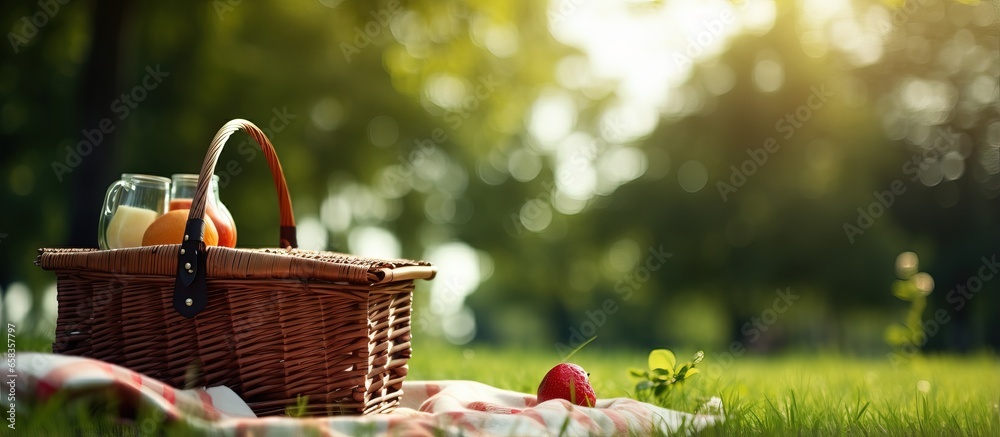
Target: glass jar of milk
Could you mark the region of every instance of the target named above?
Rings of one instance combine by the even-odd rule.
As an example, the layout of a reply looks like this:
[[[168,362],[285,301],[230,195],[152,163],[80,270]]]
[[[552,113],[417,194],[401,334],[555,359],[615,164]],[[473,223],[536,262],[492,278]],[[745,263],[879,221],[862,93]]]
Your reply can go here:
[[[170,180],[163,177],[126,173],[108,189],[99,220],[98,241],[100,249],[109,249],[141,246],[144,233],[148,226],[161,215],[167,212],[170,186]]]

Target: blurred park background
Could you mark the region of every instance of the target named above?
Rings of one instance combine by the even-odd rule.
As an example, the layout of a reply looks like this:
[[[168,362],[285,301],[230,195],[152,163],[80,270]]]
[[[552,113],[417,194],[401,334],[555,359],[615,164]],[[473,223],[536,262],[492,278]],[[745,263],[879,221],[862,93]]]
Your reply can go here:
[[[292,195],[301,247],[376,256],[427,259],[439,265],[440,277],[417,288],[416,335],[462,345],[478,342],[560,350],[596,334],[597,345],[642,348],[659,347],[761,352],[828,350],[870,355],[887,353],[886,328],[904,321],[910,304],[892,295],[898,254],[912,250],[934,282],[922,320],[947,315],[927,337],[924,350],[960,352],[1000,347],[1000,278],[992,281],[1000,234],[1000,23],[997,2],[941,0],[818,0],[786,1],[568,0],[497,2],[474,0],[129,2],[122,0],[7,1],[0,9],[8,44],[0,60],[0,203],[0,277],[4,317],[27,329],[52,330],[55,304],[54,275],[32,265],[38,247],[95,247],[98,213],[106,188],[123,173],[197,173],[214,132],[230,118],[247,118],[265,129],[278,149]],[[277,239],[277,204],[266,165],[242,133],[235,135],[220,160],[221,196],[238,223],[240,247],[274,247]]]

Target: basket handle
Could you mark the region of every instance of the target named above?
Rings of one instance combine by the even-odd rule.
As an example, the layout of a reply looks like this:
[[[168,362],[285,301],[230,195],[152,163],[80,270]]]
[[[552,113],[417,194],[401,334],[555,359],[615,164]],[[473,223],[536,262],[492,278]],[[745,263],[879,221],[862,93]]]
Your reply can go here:
[[[182,243],[178,255],[178,270],[173,299],[173,305],[176,311],[188,318],[192,318],[207,306],[206,280],[206,259],[204,239],[204,220],[208,196],[209,183],[225,143],[235,131],[242,129],[259,144],[271,171],[278,197],[280,220],[279,247],[297,247],[295,224],[290,197],[282,169],[273,146],[262,130],[252,123],[243,119],[235,119],[226,123],[217,133],[211,143],[200,172],[197,187],[193,197]]]

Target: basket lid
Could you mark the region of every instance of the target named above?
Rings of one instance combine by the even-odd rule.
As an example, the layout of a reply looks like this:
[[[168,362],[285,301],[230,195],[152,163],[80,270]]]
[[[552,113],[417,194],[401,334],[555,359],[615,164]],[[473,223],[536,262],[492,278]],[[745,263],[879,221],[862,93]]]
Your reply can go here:
[[[357,284],[383,284],[396,281],[420,279],[432,279],[436,274],[436,267],[425,261],[369,258],[335,252],[294,249],[242,249],[212,246],[205,249],[206,263],[206,278],[211,279],[283,279],[316,280]],[[46,270],[63,271],[96,271],[119,274],[177,276],[177,255],[180,244],[105,250],[92,249],[46,248],[40,249],[35,264]]]

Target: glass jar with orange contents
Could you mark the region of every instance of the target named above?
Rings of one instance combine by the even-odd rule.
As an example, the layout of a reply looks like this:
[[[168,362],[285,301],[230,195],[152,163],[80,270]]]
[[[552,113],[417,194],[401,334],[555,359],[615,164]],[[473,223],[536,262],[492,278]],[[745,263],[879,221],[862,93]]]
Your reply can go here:
[[[236,247],[237,234],[235,223],[229,211],[221,201],[219,194],[219,176],[213,174],[208,191],[208,203],[206,207],[206,212],[218,231],[219,239],[219,246]],[[193,197],[197,187],[199,174],[172,174],[171,179],[169,210],[190,209]]]

